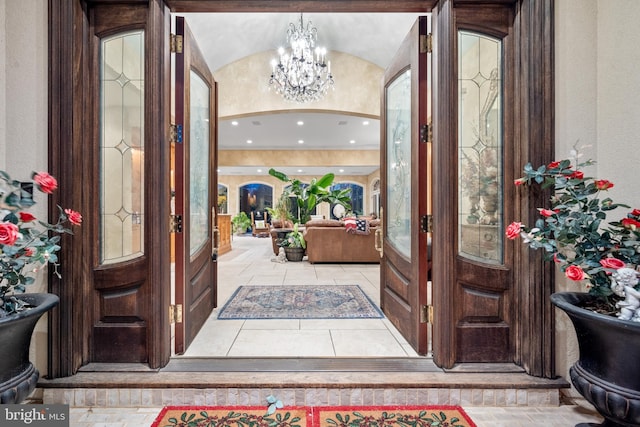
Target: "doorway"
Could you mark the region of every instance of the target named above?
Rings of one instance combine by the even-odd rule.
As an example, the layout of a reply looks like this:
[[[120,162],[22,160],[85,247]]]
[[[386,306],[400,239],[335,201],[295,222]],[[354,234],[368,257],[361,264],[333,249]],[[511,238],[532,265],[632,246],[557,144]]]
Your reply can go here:
[[[50,118],[49,149],[51,172],[59,178],[61,188],[69,189],[53,200],[53,205],[77,205],[82,212],[96,212],[91,195],[97,192],[86,178],[99,169],[94,151],[96,99],[94,76],[98,75],[90,59],[95,58],[94,43],[109,24],[124,28],[146,28],[145,60],[149,70],[145,86],[155,89],[145,93],[145,105],[152,106],[145,115],[145,124],[152,125],[145,134],[149,149],[145,156],[152,183],[162,188],[169,188],[169,159],[168,149],[157,142],[168,139],[170,118],[166,102],[169,96],[167,59],[169,55],[168,13],[241,11],[278,12],[291,7],[334,12],[361,12],[359,2],[326,3],[317,1],[271,3],[259,6],[227,1],[198,3],[170,0],[131,5],[97,0],[53,1],[49,11],[50,43],[49,58]],[[553,2],[549,0],[483,3],[408,0],[401,2],[367,2],[372,11],[428,12],[434,8],[435,45],[434,99],[439,100],[434,115],[433,129],[435,166],[434,173],[434,227],[439,231],[434,236],[434,283],[452,283],[457,249],[450,237],[456,235],[455,214],[451,209],[450,196],[456,193],[456,179],[450,172],[455,171],[457,158],[454,153],[456,133],[451,114],[456,111],[455,49],[456,25],[476,29],[481,26],[474,19],[484,16],[491,27],[493,16],[509,20],[506,34],[494,30],[494,35],[507,38],[512,48],[514,84],[509,87],[508,99],[514,106],[512,148],[517,156],[544,163],[553,154]],[[84,228],[62,252],[60,257],[77,260],[65,273],[64,283],[53,278],[50,288],[61,297],[61,308],[52,312],[50,333],[51,377],[71,375],[80,367],[95,360],[93,346],[108,343],[97,338],[92,329],[101,314],[99,309],[118,309],[118,320],[131,320],[141,338],[140,359],[154,369],[166,365],[171,354],[169,334],[169,252],[168,235],[169,195],[149,191],[144,197],[154,215],[149,217],[145,233],[145,248],[154,248],[152,256],[145,257],[139,270],[146,273],[146,280],[136,284],[137,294],[123,294],[116,286],[111,296],[128,296],[127,304],[105,304],[99,299],[106,291],[97,285],[91,272],[96,255],[92,250],[98,234],[90,227]],[[518,315],[512,319],[514,327],[509,335],[510,359],[534,375],[553,376],[553,308],[546,302],[553,287],[553,275],[545,272],[541,264],[516,248],[510,248],[514,254],[513,277],[524,278],[513,288],[510,310]],[[434,300],[442,309],[435,312],[438,364],[449,367],[455,365],[460,344],[451,328],[459,299],[449,286],[434,290]],[[514,209],[524,221],[534,217],[535,200],[514,200]],[[121,22],[95,21],[96,12],[106,12],[113,7],[121,7],[126,13],[114,15]],[[520,168],[513,162],[506,169],[513,175]],[[88,303],[93,310],[75,310]],[[488,11],[492,13],[478,14],[479,8]],[[129,275],[118,275],[119,279],[129,279]]]
[[[274,267],[270,247],[261,239],[234,237],[232,246],[246,253],[241,256],[235,256],[233,251],[218,258],[218,306],[204,326],[199,338],[194,339],[196,347],[185,351],[184,356],[197,357],[208,356],[299,356],[307,351],[316,356],[417,357],[416,353],[388,319],[378,320],[351,320],[316,322],[293,320],[281,322],[247,320],[242,322],[216,321],[216,316],[237,288],[225,282],[244,283],[240,278],[244,269],[252,274],[246,280],[250,283],[264,284],[295,283],[307,286],[331,283],[355,283],[364,287],[370,298],[380,305],[380,265],[337,264],[333,265],[307,265],[304,270],[292,263]],[[292,150],[301,151],[302,157],[315,157],[320,147],[335,156],[328,163],[341,164],[340,169],[320,163],[285,164],[300,174],[303,169],[312,169],[321,175],[326,171],[336,172],[334,187],[351,187],[355,204],[351,210],[361,216],[378,208],[365,206],[364,190],[380,173],[380,155],[379,106],[371,109],[379,113],[362,124],[352,116],[339,117],[344,123],[337,127],[347,128],[355,126],[377,129],[374,141],[353,137],[354,130],[340,133],[327,124],[324,128],[314,124],[309,111],[317,104],[293,105],[305,113],[303,126],[317,129],[314,138],[299,138],[291,131],[277,137],[291,140]],[[247,152],[248,164],[236,162],[232,165],[222,163],[218,165],[219,180],[233,183],[233,176],[225,176],[241,170],[245,173],[255,173],[256,169],[266,170],[283,165],[281,152],[267,152],[272,138],[264,131],[273,128],[269,112],[247,117],[253,110],[247,111],[233,111],[241,120],[234,120],[228,124],[233,134],[226,128],[228,118],[220,117],[220,158],[225,159],[224,150],[238,153],[237,144],[244,142],[243,150]],[[393,22],[393,35],[378,34],[379,38],[395,38],[399,42],[377,67],[377,72],[364,74],[373,81],[363,87],[372,87],[379,105],[379,88],[385,68],[408,33],[418,14],[383,14],[375,17],[378,23]],[[200,15],[188,14],[185,18],[198,42],[198,35],[205,40],[213,38],[224,41],[215,31],[228,35],[224,25],[234,19],[252,22],[259,18],[254,14],[224,14],[217,14],[211,23],[205,23]],[[321,116],[329,116],[331,103],[345,110],[352,108],[341,99],[350,97],[357,109],[359,88],[340,87],[328,95]],[[221,93],[233,86],[242,85],[247,76],[235,76],[235,81],[223,81],[227,71],[223,69],[216,78]],[[372,23],[371,14],[351,14],[339,18],[349,20],[352,26],[363,28]],[[320,37],[331,29],[321,25],[330,21],[331,15],[314,13],[305,17],[319,27]],[[240,211],[246,210],[242,203],[256,196],[243,185],[239,189]],[[359,162],[363,151],[374,151],[377,165],[374,170],[370,164]],[[291,115],[292,104],[272,99],[273,111],[285,110]],[[268,351],[262,346],[249,343],[272,342],[272,336],[280,336],[279,346],[269,346]],[[244,126],[249,128],[259,126],[261,130],[257,137],[250,133],[242,133],[243,137],[237,137]],[[244,181],[259,181],[263,175],[241,176]],[[352,170],[367,174],[360,176],[360,183],[350,182],[354,177]],[[292,342],[290,352],[286,352],[285,338],[293,340],[298,339],[298,345]],[[341,64],[337,60],[333,65],[336,76],[341,72]],[[268,153],[266,161],[275,163],[260,163],[260,154]],[[243,350],[239,343],[246,342],[253,353]],[[331,205],[326,219],[336,219]],[[340,163],[340,157],[351,157],[351,162]],[[328,340],[328,347],[318,344],[324,337]],[[303,340],[308,339],[311,344],[306,351]],[[197,26],[206,28],[211,34],[202,33]],[[284,28],[273,27],[273,31],[284,33]],[[323,333],[323,337],[310,337],[312,333]],[[234,137],[232,141],[224,141],[223,136]],[[260,28],[269,28],[268,22],[263,22]],[[301,181],[313,178],[310,176],[300,176]],[[260,75],[251,75],[251,79],[260,80]],[[360,46],[366,52],[374,47]],[[225,267],[235,274],[226,275]],[[202,49],[206,58],[209,47]],[[290,19],[296,14],[282,14]],[[331,143],[337,146],[341,143],[346,147],[335,148]],[[405,22],[401,28],[394,23]],[[329,50],[327,57],[332,57],[333,51]],[[220,104],[220,111],[225,111],[225,106]],[[228,155],[235,160],[238,156]],[[275,51],[275,43],[270,50]],[[355,143],[359,149],[353,150]]]

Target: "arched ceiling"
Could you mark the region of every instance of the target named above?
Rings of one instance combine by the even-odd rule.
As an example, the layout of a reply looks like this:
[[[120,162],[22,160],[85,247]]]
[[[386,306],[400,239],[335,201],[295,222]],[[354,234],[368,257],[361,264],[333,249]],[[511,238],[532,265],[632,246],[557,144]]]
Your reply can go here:
[[[320,149],[334,150],[377,149],[379,145],[379,120],[367,119],[370,123],[367,127],[361,124],[364,119],[328,113],[319,114],[305,113],[294,117],[290,114],[263,115],[239,119],[240,125],[236,126],[231,125],[231,120],[221,121],[219,131],[219,149],[262,149],[277,150],[312,149],[313,143]],[[213,72],[226,65],[259,52],[270,51],[276,52],[278,47],[286,45],[286,30],[291,22],[299,23],[300,13],[187,13],[178,15],[184,16],[210,68]],[[318,31],[318,45],[327,48],[329,59],[331,51],[341,51],[361,58],[384,68],[388,66],[400,44],[417,18],[418,13],[305,13],[303,17],[305,26],[310,19]],[[229,168],[222,165],[220,174],[245,174],[257,168]],[[371,168],[355,167],[342,167],[345,175],[371,173]],[[290,130],[294,119],[305,121],[304,126]],[[298,168],[293,166],[289,172],[295,172]],[[304,140],[305,144],[299,144],[298,140]],[[255,141],[247,145],[246,140]],[[322,138],[317,136],[321,130]],[[311,174],[311,169],[305,168]]]

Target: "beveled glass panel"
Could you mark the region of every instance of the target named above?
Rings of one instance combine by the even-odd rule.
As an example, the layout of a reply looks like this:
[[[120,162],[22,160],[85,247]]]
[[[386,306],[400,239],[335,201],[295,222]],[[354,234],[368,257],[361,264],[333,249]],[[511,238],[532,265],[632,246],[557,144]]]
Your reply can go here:
[[[387,182],[386,191],[387,200],[386,221],[387,225],[385,232],[388,243],[394,247],[398,252],[407,258],[411,258],[411,133],[411,70],[407,70],[390,82],[386,89],[386,155],[387,159],[386,170]]]
[[[190,178],[190,223],[190,254],[194,255],[205,243],[209,235],[209,215],[210,207],[209,199],[210,195],[209,180],[210,169],[209,158],[209,149],[210,137],[209,133],[210,99],[210,87],[196,72],[190,71],[190,99],[189,130],[190,138],[189,142],[190,162],[189,174]]]
[[[485,35],[463,31],[458,31],[459,67],[459,115],[458,126],[459,178],[458,229],[459,255],[491,264],[501,264],[503,260],[503,159],[503,116],[502,107],[503,97],[502,74],[502,41]]]
[[[143,255],[144,251],[144,56],[144,31],[132,31],[118,34],[101,40],[100,60],[100,193],[100,263],[107,264],[126,261]]]

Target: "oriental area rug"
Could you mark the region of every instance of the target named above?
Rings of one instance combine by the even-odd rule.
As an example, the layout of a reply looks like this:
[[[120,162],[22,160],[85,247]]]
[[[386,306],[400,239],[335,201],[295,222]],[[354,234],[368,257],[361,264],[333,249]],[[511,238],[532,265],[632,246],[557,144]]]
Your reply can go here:
[[[304,286],[269,285],[265,286],[240,286],[221,310],[217,319],[363,319],[382,318],[383,314],[358,285],[324,285]]]
[[[423,427],[477,427],[460,406],[351,406],[287,407],[276,410],[273,414],[268,415],[265,407],[233,406],[228,407],[184,406],[171,406],[163,408],[151,427],[237,427],[258,426],[281,427]]]

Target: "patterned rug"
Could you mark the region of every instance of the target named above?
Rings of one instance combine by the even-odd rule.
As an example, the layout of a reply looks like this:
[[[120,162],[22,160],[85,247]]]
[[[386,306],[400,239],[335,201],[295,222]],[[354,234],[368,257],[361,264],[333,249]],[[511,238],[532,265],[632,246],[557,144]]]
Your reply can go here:
[[[218,319],[354,319],[383,318],[382,312],[367,296],[358,285],[292,286],[279,285],[275,286],[240,286],[219,313]]]
[[[265,407],[236,406],[224,407],[189,406],[170,406],[163,408],[151,427],[237,427],[258,426],[281,427],[436,427],[477,427],[460,406],[343,406],[321,407],[285,407],[268,416]]]

